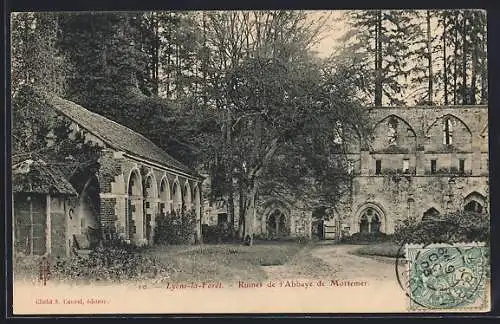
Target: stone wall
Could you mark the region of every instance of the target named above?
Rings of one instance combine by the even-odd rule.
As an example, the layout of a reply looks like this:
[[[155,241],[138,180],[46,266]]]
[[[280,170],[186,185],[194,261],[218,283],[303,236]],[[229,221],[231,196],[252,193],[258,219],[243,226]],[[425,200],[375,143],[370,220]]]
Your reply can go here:
[[[423,213],[433,208],[441,214],[463,209],[466,202],[473,199],[487,210],[489,205],[488,174],[488,110],[486,106],[458,106],[456,107],[416,107],[374,108],[369,110],[373,126],[373,136],[361,145],[364,149],[356,153],[352,151],[348,158],[354,161],[353,177],[351,190],[338,205],[338,216],[351,234],[361,231],[361,217],[375,213],[381,218],[380,232],[392,233],[397,222],[407,217],[422,217]],[[366,215],[366,209],[373,209]]]
[[[138,245],[152,244],[156,217],[162,212],[169,212],[175,207],[179,208],[183,205],[188,209],[194,208],[197,215],[197,237],[200,232],[199,227],[201,211],[201,193],[198,189],[201,185],[201,179],[194,178],[163,167],[131,155],[105,148],[99,161],[100,165],[99,178],[101,191],[100,216],[100,225],[105,238],[115,235]],[[129,206],[130,204],[132,217],[129,217]],[[129,193],[129,183],[133,188]],[[178,195],[174,195],[174,191],[179,191]]]

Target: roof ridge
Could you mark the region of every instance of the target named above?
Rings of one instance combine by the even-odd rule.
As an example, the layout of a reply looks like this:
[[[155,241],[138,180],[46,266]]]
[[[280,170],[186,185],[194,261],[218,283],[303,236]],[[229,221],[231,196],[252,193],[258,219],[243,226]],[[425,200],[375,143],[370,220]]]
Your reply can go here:
[[[172,163],[167,163],[167,161],[156,161],[169,167],[184,172],[188,172],[196,174],[196,171],[187,166],[172,156],[146,136],[120,123],[88,109],[72,101],[63,98],[55,94],[38,89],[34,89],[36,93],[41,95],[52,102],[49,102],[57,112],[68,118],[90,133],[95,136],[114,149],[128,151],[128,153],[135,154],[147,159],[156,160],[149,156],[145,156],[116,144],[110,139],[94,130],[89,128],[84,122],[80,121],[62,108],[58,107],[59,104],[74,105],[79,109],[92,116],[108,123],[110,122],[119,128],[139,137],[149,145],[153,146],[157,150],[161,151],[168,159],[172,160]]]

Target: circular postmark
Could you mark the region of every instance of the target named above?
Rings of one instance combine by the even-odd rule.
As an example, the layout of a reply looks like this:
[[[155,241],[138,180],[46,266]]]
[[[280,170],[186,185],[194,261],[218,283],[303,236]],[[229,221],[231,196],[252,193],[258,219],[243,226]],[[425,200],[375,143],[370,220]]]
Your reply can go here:
[[[410,306],[414,308],[435,309],[455,309],[470,305],[477,301],[484,291],[485,278],[487,274],[487,268],[486,247],[475,244],[432,243],[428,244],[409,244],[402,242],[399,249],[395,267],[398,283],[405,292],[410,301]]]

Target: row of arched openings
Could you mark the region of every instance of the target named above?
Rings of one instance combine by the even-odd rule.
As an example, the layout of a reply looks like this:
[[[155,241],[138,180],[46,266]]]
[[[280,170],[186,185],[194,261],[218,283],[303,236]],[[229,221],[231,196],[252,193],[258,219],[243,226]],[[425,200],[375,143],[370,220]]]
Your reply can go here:
[[[132,170],[127,185],[127,207],[126,230],[130,240],[135,241],[146,240],[151,244],[154,236],[155,217],[160,214],[166,215],[175,211],[178,213],[182,209],[190,210],[194,208],[198,220],[200,216],[201,200],[199,186],[195,186],[193,193],[189,184],[186,180],[183,190],[176,179],[171,187],[166,177],[161,178],[159,188],[159,192],[157,192],[158,187],[154,176],[151,172],[146,176],[143,187],[140,174],[138,170]],[[191,197],[194,196],[194,201]]]
[[[381,232],[384,215],[381,215],[379,211],[371,207],[366,207],[361,213],[359,217],[359,233],[376,233]],[[485,212],[484,200],[475,197],[478,196],[482,197],[478,194],[471,194],[468,199],[466,199],[463,209],[465,211],[477,213],[481,213]],[[432,207],[423,212],[422,217],[422,221],[432,220],[440,216],[440,212],[436,208]],[[409,209],[413,202],[414,204],[414,199],[409,199],[408,203]]]
[[[381,149],[387,146],[416,146],[416,132],[410,124],[402,118],[393,114],[384,118],[377,123],[374,128],[374,136],[377,138],[385,137],[386,140],[376,141],[374,149]],[[425,131],[426,136],[429,138],[440,134],[441,139],[434,138],[434,145],[440,144],[447,145],[455,144],[454,133],[461,129],[465,130],[465,134],[461,135],[462,140],[460,144],[465,145],[471,145],[472,134],[468,125],[459,118],[451,114],[447,114],[436,119]]]

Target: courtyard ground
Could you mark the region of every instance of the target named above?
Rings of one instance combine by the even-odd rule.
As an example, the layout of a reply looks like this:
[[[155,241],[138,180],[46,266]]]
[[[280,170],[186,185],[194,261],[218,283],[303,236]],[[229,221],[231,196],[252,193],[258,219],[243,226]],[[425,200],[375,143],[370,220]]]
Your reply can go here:
[[[175,282],[198,281],[206,280],[228,282],[235,282],[239,280],[262,280],[301,279],[352,279],[391,280],[395,278],[395,259],[390,257],[360,255],[357,251],[367,247],[362,245],[320,244],[312,244],[301,245],[292,242],[282,243],[269,243],[265,242],[249,247],[248,246],[228,244],[185,247],[158,247],[146,253],[158,258],[163,262],[173,266],[176,271],[171,273],[170,280]]]
[[[363,255],[358,252],[366,250],[371,253],[376,246],[336,244],[325,242],[302,244],[294,242],[267,242],[258,242],[251,247],[239,244],[233,244],[162,246],[157,246],[140,251],[141,255],[151,257],[168,268],[168,282],[179,283],[210,281],[215,282],[234,283],[240,280],[249,281],[279,280],[288,279],[298,280],[305,279],[351,279],[356,280],[360,279],[379,280],[394,279],[395,273],[395,258]],[[17,278],[25,277],[27,279],[38,277],[38,269],[37,262],[15,264],[15,273]],[[387,245],[381,248],[386,249]]]
[[[234,282],[240,280],[262,280],[269,279],[273,272],[268,270],[284,266],[290,274],[299,275],[310,274],[311,276],[324,275],[330,272],[328,265],[320,259],[311,255],[315,245],[309,244],[300,244],[292,242],[267,242],[256,244],[250,247],[242,245],[230,244],[208,245],[185,247],[179,246],[171,247],[167,246],[154,248],[144,253],[157,258],[163,263],[171,266],[174,270],[170,275],[170,280],[174,282],[199,281],[211,281]]]
[[[312,246],[308,251],[304,251],[307,255],[306,259],[299,255],[296,259],[289,263],[281,266],[270,267],[266,268],[269,279],[313,279],[317,278],[324,279],[353,280],[365,279],[372,280],[393,280],[395,277],[395,259],[386,257],[375,257],[359,255],[357,251],[365,246],[359,245],[327,244]],[[313,264],[308,261],[314,260]]]

